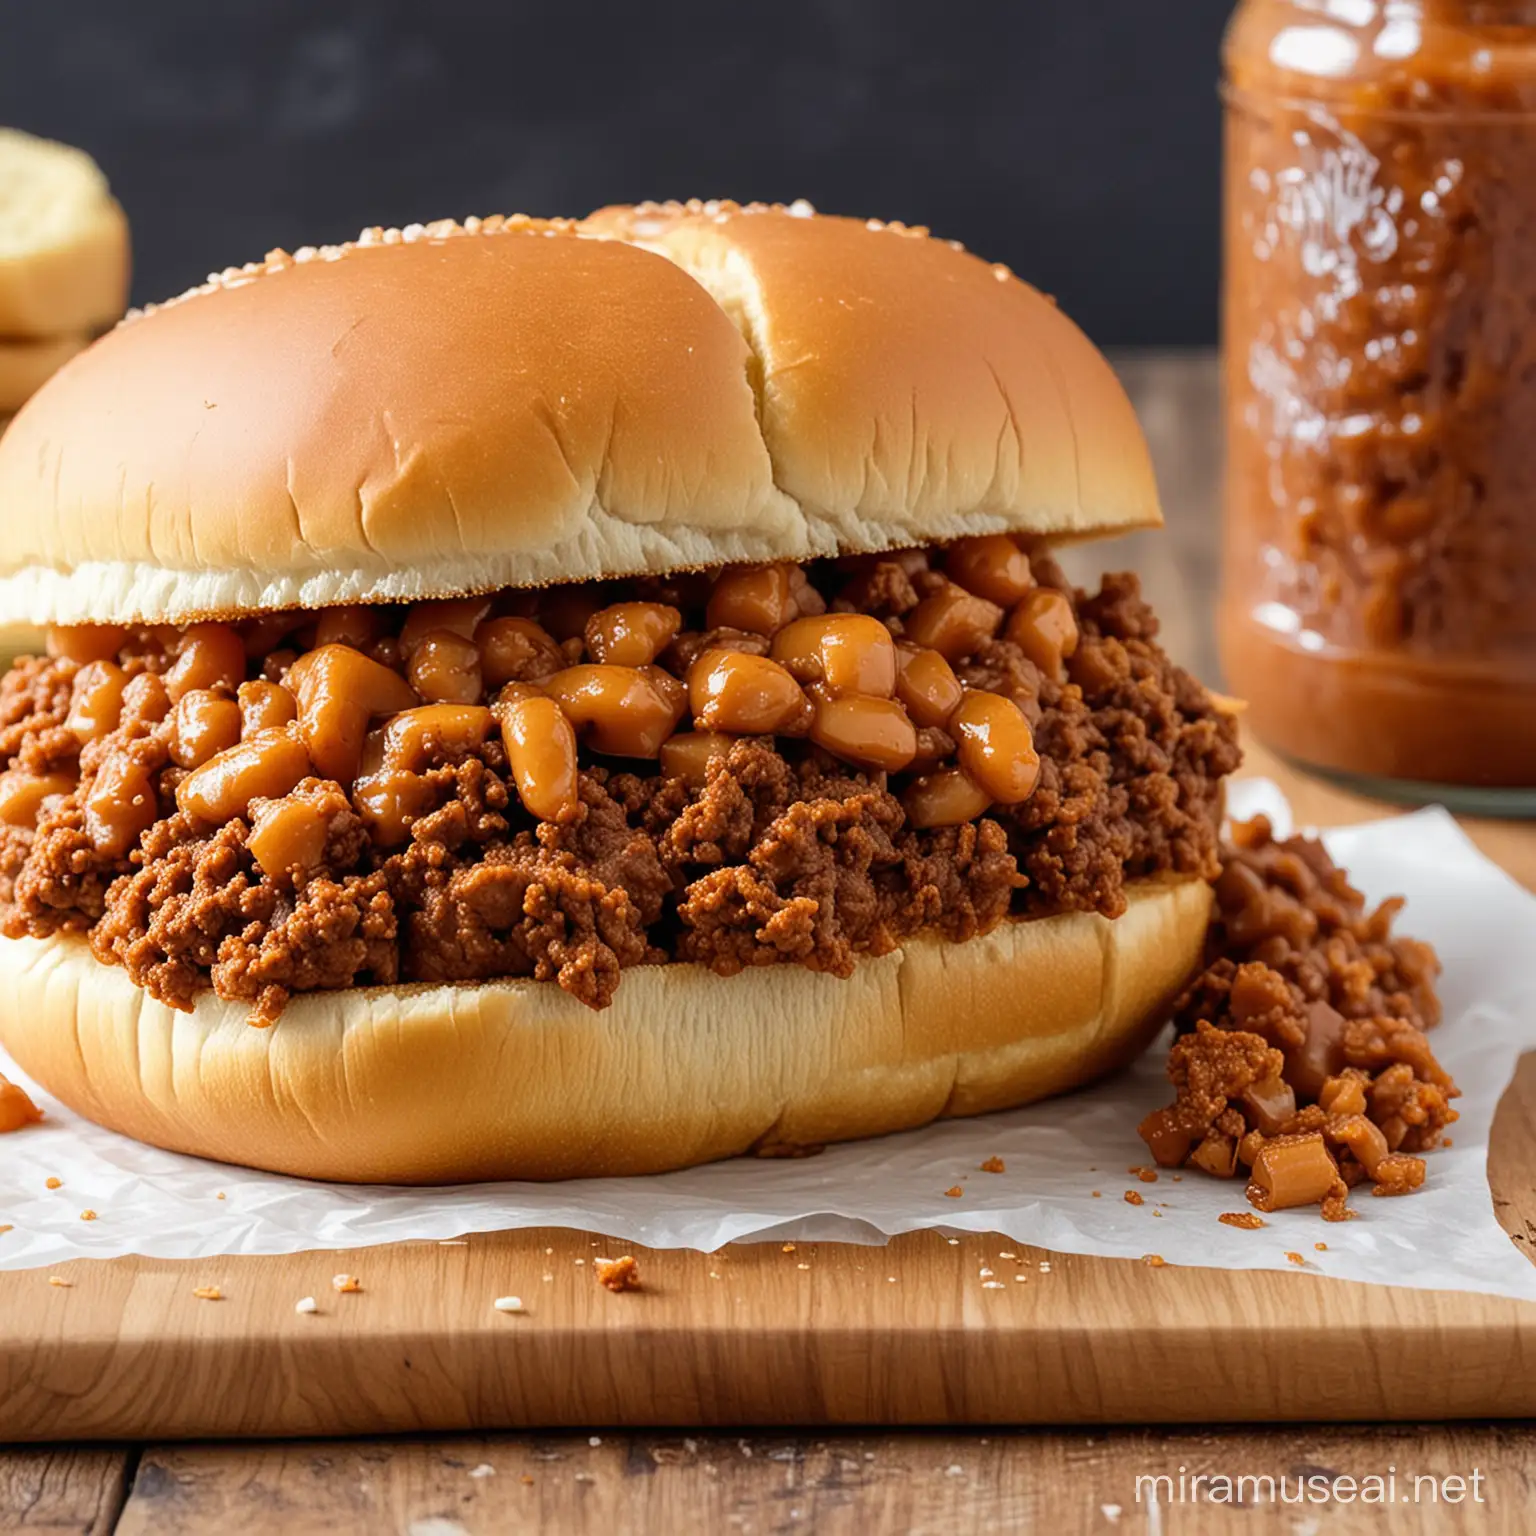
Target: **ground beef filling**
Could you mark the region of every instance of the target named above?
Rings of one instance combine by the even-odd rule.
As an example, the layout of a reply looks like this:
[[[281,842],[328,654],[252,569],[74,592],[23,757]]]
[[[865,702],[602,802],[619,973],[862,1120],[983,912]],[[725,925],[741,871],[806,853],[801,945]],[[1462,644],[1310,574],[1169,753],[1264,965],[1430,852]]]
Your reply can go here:
[[[1409,1194],[1425,1180],[1422,1153],[1438,1145],[1457,1114],[1450,1104],[1459,1091],[1433,1054],[1427,1033],[1441,1018],[1435,983],[1441,967],[1431,946],[1391,932],[1402,901],[1390,900],[1371,910],[1319,842],[1301,836],[1278,841],[1263,817],[1235,827],[1216,886],[1217,912],[1208,937],[1206,967],[1180,1001],[1168,1071],[1177,1093],[1176,1103],[1147,1117],[1139,1129],[1160,1164],[1191,1164],[1219,1177],[1248,1177],[1248,1198],[1260,1211],[1319,1203],[1327,1219],[1348,1218],[1347,1191],[1369,1181],[1376,1196]]]
[[[166,1003],[186,1009],[204,989],[251,1004],[255,1022],[271,1022],[293,993],[405,981],[452,982],[516,976],[553,981],[592,1007],[608,1005],[626,967],[677,960],[701,963],[722,974],[785,961],[846,976],[860,955],[882,955],[920,931],[962,942],[1010,916],[1124,911],[1126,882],[1163,872],[1215,878],[1221,781],[1239,762],[1233,721],[1156,646],[1157,625],[1132,576],[1109,576],[1096,596],[1073,591],[1049,559],[1035,558],[1033,580],[1069,601],[1078,637],[1074,654],[1053,676],[1006,638],[985,639],[953,665],[963,685],[1013,698],[1030,722],[1041,767],[1033,794],[960,825],[914,827],[901,800],[906,777],[855,768],[800,737],[744,736],[712,759],[700,781],[661,774],[656,762],[600,756],[581,746],[575,813],[541,822],[523,807],[501,739],[434,753],[406,840],[381,847],[352,788],[314,773],[289,792],[324,841],[312,868],[275,878],[265,874],[249,846],[259,810],[213,825],[178,808],[176,636],[140,630],[114,654],[126,683],[116,727],[84,746],[67,724],[82,663],[62,658],[20,660],[0,685],[0,763],[30,785],[53,773],[61,786],[34,814],[0,821],[0,926],[8,936],[86,933],[94,953]],[[806,566],[803,575],[830,611],[872,613],[897,637],[922,593],[943,579],[910,551],[901,559]],[[659,662],[678,677],[705,648],[764,652],[763,637],[709,623],[688,578],[611,585],[604,597],[677,603],[685,624]],[[279,683],[313,637],[313,615],[292,615],[292,626],[244,627],[250,679]],[[92,788],[107,762],[146,785],[145,825],[130,838],[93,815]],[[404,672],[399,640],[388,633],[371,641],[371,656]],[[582,597],[575,587],[542,596],[539,615]],[[561,639],[557,665],[584,660],[581,639]],[[929,735],[932,755],[954,747]]]

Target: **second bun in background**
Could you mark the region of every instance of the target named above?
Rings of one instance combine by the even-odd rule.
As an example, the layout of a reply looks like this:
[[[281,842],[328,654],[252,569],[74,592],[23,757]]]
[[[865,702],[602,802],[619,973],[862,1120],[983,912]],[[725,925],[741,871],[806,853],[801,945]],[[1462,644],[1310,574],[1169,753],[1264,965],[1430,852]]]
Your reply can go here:
[[[126,306],[130,265],[128,223],[121,206],[112,198],[106,178],[90,156],[79,149],[0,127],[0,340],[76,337],[95,333],[117,321]]]

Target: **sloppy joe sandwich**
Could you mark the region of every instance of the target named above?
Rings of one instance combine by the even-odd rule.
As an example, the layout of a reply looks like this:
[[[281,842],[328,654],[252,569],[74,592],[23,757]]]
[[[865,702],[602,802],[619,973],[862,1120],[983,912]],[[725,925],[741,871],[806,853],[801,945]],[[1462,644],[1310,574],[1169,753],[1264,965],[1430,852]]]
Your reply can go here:
[[[340,1181],[417,1182],[655,1171],[748,1151],[783,1153],[1027,1102],[1102,1074],[1142,1049],[1199,963],[1211,902],[1223,778],[1239,761],[1233,719],[1157,646],[1157,622],[1130,575],[1075,590],[1051,546],[1159,523],[1154,477],[1132,409],[1104,359],[1049,300],[1008,272],[915,229],[775,207],[690,203],[607,209],[580,223],[497,218],[364,233],[355,244],[273,254],[118,326],[42,387],[0,442],[0,620],[49,625],[47,653],[17,661],[0,691],[0,1041],[29,1075],[79,1113],[162,1147]]]

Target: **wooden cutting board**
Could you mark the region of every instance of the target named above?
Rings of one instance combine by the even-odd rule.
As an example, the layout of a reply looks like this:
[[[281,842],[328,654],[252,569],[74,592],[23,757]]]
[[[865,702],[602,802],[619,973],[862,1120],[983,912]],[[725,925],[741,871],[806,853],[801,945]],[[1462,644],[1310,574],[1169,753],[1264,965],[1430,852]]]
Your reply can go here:
[[[831,1244],[740,1244],[715,1255],[637,1250],[589,1233],[532,1231],[332,1253],[187,1262],[124,1259],[0,1274],[0,1440],[300,1436],[525,1426],[1185,1422],[1536,1416],[1536,1304],[1359,1285],[1302,1274],[1185,1269],[1044,1253],[998,1238],[910,1234],[881,1249]],[[1536,1054],[1524,1062],[1494,1125],[1491,1176],[1500,1219],[1518,1244],[1536,1244]],[[1392,811],[1298,777],[1255,747],[1247,769],[1281,779],[1301,820],[1326,825]],[[1527,884],[1536,886],[1536,828],[1468,823],[1479,844]],[[594,1283],[591,1259],[620,1252],[637,1255],[644,1289],[616,1296]],[[330,1278],[343,1269],[361,1277],[361,1293],[335,1294]],[[521,1316],[495,1312],[492,1301],[513,1294],[527,1304]],[[983,1264],[1008,1283],[986,1290],[977,1280]],[[224,1300],[199,1301],[194,1288],[218,1284]],[[295,1314],[303,1296],[318,1298],[318,1315]]]

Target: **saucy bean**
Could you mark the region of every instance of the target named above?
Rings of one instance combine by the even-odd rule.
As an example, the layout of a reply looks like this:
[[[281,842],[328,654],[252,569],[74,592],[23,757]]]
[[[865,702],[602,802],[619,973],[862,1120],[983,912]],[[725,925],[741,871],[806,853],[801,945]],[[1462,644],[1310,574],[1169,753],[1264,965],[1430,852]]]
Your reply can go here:
[[[324,859],[328,830],[327,818],[311,801],[290,795],[282,798],[257,801],[253,809],[253,822],[246,846],[264,874],[275,880],[319,867]]]
[[[945,572],[951,579],[972,593],[1004,608],[1009,608],[1023,598],[1033,585],[1029,560],[1012,537],[1005,534],[994,534],[960,539],[948,548],[945,559]]]
[[[126,642],[129,634],[123,626],[104,624],[84,624],[69,626],[54,625],[48,628],[46,636],[46,651],[48,656],[84,663],[114,659]]]
[[[262,660],[275,650],[303,624],[304,616],[295,610],[267,614],[262,614],[243,621],[236,627],[249,662]]]
[[[82,744],[102,738],[116,728],[120,721],[128,676],[114,661],[98,660],[86,664],[76,675],[72,685],[71,704],[66,726]]]
[[[166,684],[173,702],[192,690],[222,688],[232,693],[245,678],[246,664],[245,648],[239,636],[230,625],[207,623],[191,625],[182,635],[176,647],[177,660],[166,676]]]
[[[650,681],[660,695],[674,712],[677,719],[681,719],[688,707],[688,691],[685,683],[663,667],[647,664],[639,669]]]
[[[420,638],[409,652],[407,676],[411,686],[427,703],[472,704],[478,701],[483,691],[479,649],[473,641],[453,631],[443,629],[429,632]]]
[[[455,704],[433,704],[407,710],[392,716],[382,734],[382,764],[388,768],[422,772],[427,768],[434,753],[455,756],[465,756],[482,746],[496,725],[491,709],[482,706]]]
[[[61,773],[31,775],[17,768],[0,774],[0,825],[34,828],[45,801],[53,797],[70,794],[77,785],[73,776]]]
[[[712,731],[676,733],[663,744],[660,754],[661,773],[667,777],[680,779],[693,788],[703,788],[708,780],[708,766],[711,760],[728,755],[735,738],[724,733]]]
[[[377,716],[391,715],[416,706],[418,697],[402,677],[350,647],[332,644],[304,654],[290,669],[287,680],[299,703],[299,734],[318,773],[346,785],[356,777],[369,720]]]
[[[981,644],[995,635],[1005,616],[1001,607],[951,584],[924,598],[905,618],[905,637],[915,644],[937,650],[950,663],[973,654]]]
[[[706,628],[729,627],[771,636],[797,616],[799,611],[792,574],[800,569],[789,562],[768,565],[725,568],[717,578],[706,606]]]
[[[241,736],[249,736],[260,730],[281,727],[297,720],[297,702],[287,688],[264,680],[257,680],[241,684],[237,692],[237,700],[241,715]]]
[[[642,758],[656,758],[663,742],[672,734],[683,710],[646,672],[632,668],[599,664],[581,664],[558,672],[543,685],[594,751],[606,754]]]
[[[1071,604],[1066,595],[1052,588],[1037,588],[1027,595],[1010,613],[1004,637],[1016,644],[1043,674],[1059,681],[1064,675],[1064,661],[1073,655],[1077,647],[1078,630]]]
[[[170,754],[174,762],[183,768],[197,768],[241,739],[241,710],[235,700],[209,690],[200,689],[184,693],[173,710]]]
[[[532,618],[504,616],[486,620],[475,630],[475,640],[479,650],[483,681],[488,688],[496,689],[511,681],[542,681],[567,665],[559,646],[552,636]]]
[[[595,583],[579,583],[547,588],[537,596],[536,615],[543,627],[559,642],[583,636],[587,621],[604,605],[603,587]]]
[[[889,699],[895,690],[897,666],[895,645],[888,630],[878,619],[865,615],[836,615],[795,619],[775,634],[770,655],[801,681],[818,681],[832,695],[861,695]]]
[[[375,843],[382,847],[392,847],[408,841],[413,823],[433,809],[435,797],[432,785],[425,778],[408,770],[382,769],[356,781],[352,788],[353,805]]]
[[[959,704],[964,690],[949,663],[938,651],[916,645],[904,640],[896,646],[897,675],[895,693],[916,724],[925,727],[943,727]]]
[[[503,693],[495,708],[509,765],[519,797],[530,814],[543,821],[557,822],[574,814],[579,804],[576,737],[574,728],[555,699],[528,691],[518,690]]]
[[[364,651],[388,631],[388,610],[374,605],[349,605],[322,610],[315,624],[313,646],[318,647],[331,644],[345,644]]]
[[[625,602],[611,605],[594,613],[585,625],[585,643],[588,652],[597,662],[639,668],[651,664],[681,629],[682,615],[676,607],[652,602]]]
[[[802,734],[810,727],[811,704],[791,674],[771,659],[734,651],[707,650],[690,666],[687,683],[696,728],[751,735],[778,732]]]
[[[123,691],[123,711],[148,724],[157,724],[167,718],[171,708],[171,701],[163,678],[152,673],[144,672],[131,677]]]
[[[289,727],[260,732],[223,751],[183,779],[175,793],[179,810],[219,825],[247,814],[252,799],[278,799],[288,794],[311,770],[309,757],[297,733]]]
[[[84,799],[85,831],[98,851],[120,858],[126,855],[158,818],[158,802],[152,778],[148,770],[126,751],[113,750],[99,767]]]
[[[359,765],[359,777],[366,777],[377,773],[384,767],[386,728],[381,726],[368,731],[365,737]]]
[[[852,696],[818,698],[809,734],[812,741],[834,755],[863,768],[894,772],[909,766],[917,752],[916,729],[900,704],[890,698]]]
[[[403,654],[408,658],[423,639],[434,631],[447,630],[466,639],[472,639],[476,630],[490,612],[492,605],[491,596],[475,596],[448,600],[420,602],[411,606],[399,633],[399,643]]]
[[[992,802],[986,793],[959,768],[949,766],[921,776],[908,785],[901,798],[909,821],[916,829],[960,825],[977,819],[989,809]]]
[[[950,720],[947,731],[956,738],[959,766],[995,803],[1010,804],[1020,803],[1032,794],[1039,779],[1040,765],[1029,723],[1013,700],[990,692],[968,688]]]

